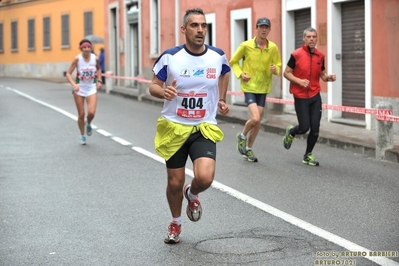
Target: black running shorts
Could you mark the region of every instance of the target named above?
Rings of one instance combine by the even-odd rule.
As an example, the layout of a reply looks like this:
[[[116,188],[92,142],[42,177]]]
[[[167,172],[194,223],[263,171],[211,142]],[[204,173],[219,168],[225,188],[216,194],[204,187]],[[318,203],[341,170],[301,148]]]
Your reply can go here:
[[[245,97],[245,101],[247,105],[247,106],[253,103],[256,103],[258,106],[265,107],[266,101],[266,94],[262,94],[246,93],[245,91],[244,95]]]
[[[186,164],[188,156],[189,154],[191,161],[195,161],[197,158],[204,157],[210,158],[216,160],[216,144],[210,140],[204,138],[200,131],[199,131],[190,135],[186,141],[182,146],[166,163],[167,168],[171,168],[172,169],[184,167]]]

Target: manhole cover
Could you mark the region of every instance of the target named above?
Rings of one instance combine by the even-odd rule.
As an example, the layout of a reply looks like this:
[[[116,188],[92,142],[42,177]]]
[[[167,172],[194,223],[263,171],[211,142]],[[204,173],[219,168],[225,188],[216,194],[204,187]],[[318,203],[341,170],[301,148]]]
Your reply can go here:
[[[244,255],[262,253],[270,252],[279,251],[284,248],[284,246],[271,237],[260,238],[248,237],[225,237],[227,238],[222,238],[205,240],[201,242],[197,243],[196,248],[201,251],[210,253],[219,254],[227,254]]]

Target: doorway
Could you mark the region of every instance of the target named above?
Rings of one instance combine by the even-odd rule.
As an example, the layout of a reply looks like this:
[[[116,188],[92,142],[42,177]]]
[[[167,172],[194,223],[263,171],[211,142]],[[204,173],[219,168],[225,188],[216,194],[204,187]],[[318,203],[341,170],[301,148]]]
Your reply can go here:
[[[242,42],[252,38],[252,13],[250,8],[235,10],[231,11],[231,57],[231,58],[235,51]],[[240,92],[240,80],[236,78],[233,72],[231,75],[231,91],[234,93],[231,97],[232,104],[241,105],[246,105],[244,96],[234,94]]]

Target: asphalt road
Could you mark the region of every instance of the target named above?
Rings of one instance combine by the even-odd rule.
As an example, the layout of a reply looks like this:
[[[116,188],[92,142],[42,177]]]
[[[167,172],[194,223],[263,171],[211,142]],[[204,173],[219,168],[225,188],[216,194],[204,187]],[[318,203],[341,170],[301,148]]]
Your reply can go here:
[[[183,217],[181,244],[167,245],[163,243],[170,215],[165,195],[166,175],[165,166],[154,151],[153,143],[156,121],[160,113],[161,106],[99,92],[97,113],[93,124],[97,127],[85,146],[79,146],[79,134],[76,122],[76,108],[68,85],[35,80],[2,78],[0,85],[0,265],[322,265],[319,260],[352,265],[399,265],[399,164],[359,156],[347,151],[318,144],[315,150],[321,167],[302,166],[301,158],[305,145],[305,140],[296,140],[289,152],[281,147],[282,136],[265,132],[259,132],[255,151],[260,163],[245,162],[235,149],[235,136],[243,126],[221,121],[219,124],[225,134],[224,140],[218,144],[216,177],[213,187],[200,195],[204,210],[203,218],[196,224]],[[393,251],[392,257],[363,257],[362,251]],[[188,170],[187,181],[191,181],[192,173]],[[193,169],[189,161],[186,168]]]

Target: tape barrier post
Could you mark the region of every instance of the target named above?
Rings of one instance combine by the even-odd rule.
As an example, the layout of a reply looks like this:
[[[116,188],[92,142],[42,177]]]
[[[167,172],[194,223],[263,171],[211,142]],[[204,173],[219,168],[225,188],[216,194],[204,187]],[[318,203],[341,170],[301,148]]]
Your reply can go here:
[[[113,83],[112,78],[113,72],[111,71],[106,71],[106,83],[105,81],[106,89],[106,93],[109,94],[112,89]]]
[[[392,115],[392,105],[387,102],[381,102],[376,105],[377,114],[375,122],[375,135],[376,147],[375,152],[376,150],[375,157],[377,159],[384,159],[386,150],[394,148],[393,142],[394,144],[393,137],[393,121],[380,120],[379,118],[385,117],[387,115]]]

